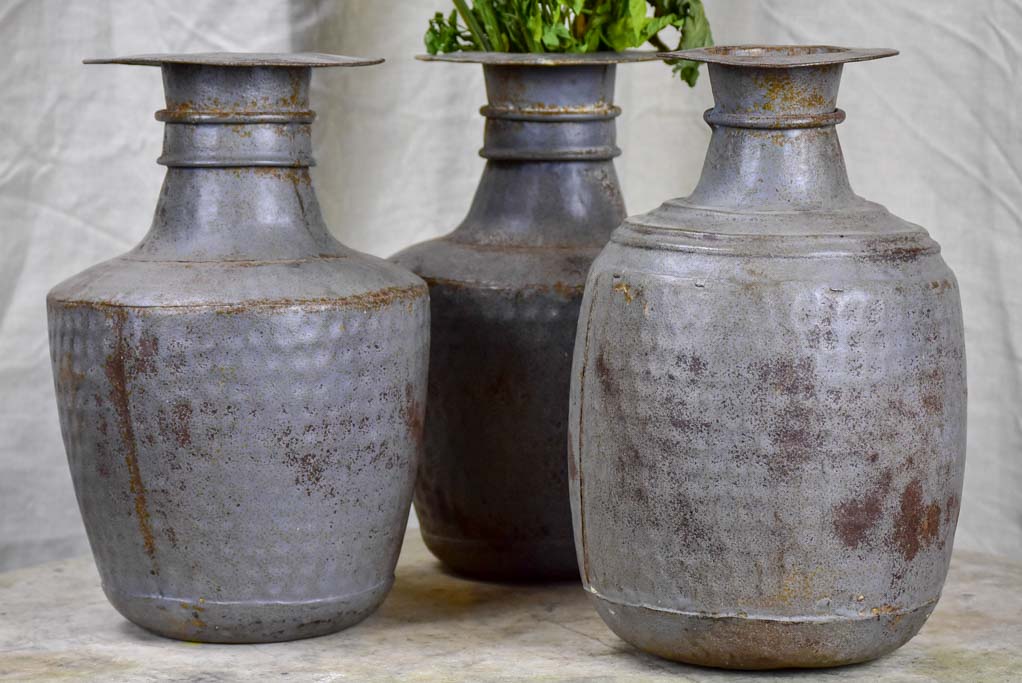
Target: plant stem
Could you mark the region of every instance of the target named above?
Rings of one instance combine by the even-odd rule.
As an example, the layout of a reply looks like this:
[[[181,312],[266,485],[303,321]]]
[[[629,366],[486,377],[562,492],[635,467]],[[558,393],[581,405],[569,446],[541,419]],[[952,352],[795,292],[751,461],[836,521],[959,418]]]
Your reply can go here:
[[[455,6],[472,35],[478,49],[486,51],[493,51],[492,47],[486,33],[479,24],[473,11],[469,9],[464,0],[452,0]]]

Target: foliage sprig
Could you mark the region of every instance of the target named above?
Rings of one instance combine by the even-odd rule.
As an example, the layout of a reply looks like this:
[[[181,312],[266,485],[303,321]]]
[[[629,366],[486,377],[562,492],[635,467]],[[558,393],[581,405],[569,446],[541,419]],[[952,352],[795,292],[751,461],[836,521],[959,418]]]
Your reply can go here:
[[[711,29],[701,0],[452,0],[454,8],[448,16],[438,11],[430,22],[425,37],[426,50],[431,54],[461,51],[484,51],[530,53],[587,53],[601,51],[623,51],[650,43],[659,50],[670,50],[659,34],[671,26],[681,34],[677,50],[713,45]],[[670,61],[675,71],[689,86],[694,85],[698,76],[698,64],[687,60]]]

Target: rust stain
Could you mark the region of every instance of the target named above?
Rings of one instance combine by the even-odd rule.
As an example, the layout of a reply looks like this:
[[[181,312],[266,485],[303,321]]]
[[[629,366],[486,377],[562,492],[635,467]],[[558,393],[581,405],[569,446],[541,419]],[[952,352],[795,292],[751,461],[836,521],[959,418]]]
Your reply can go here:
[[[878,607],[874,607],[869,611],[872,615],[878,618],[883,615],[891,615],[896,614],[900,611],[896,606],[885,604]]]
[[[580,297],[584,290],[584,285],[570,285],[558,281],[552,285],[551,289],[562,296],[567,299],[572,299]]]
[[[283,462],[295,471],[294,485],[303,487],[307,496],[312,496],[315,489],[328,498],[335,498],[337,494],[336,488],[330,481],[325,479],[327,471],[331,465],[336,449],[329,446],[329,434],[332,428],[325,420],[320,426],[306,425],[302,434],[296,434],[293,425],[287,425],[276,434],[277,441],[284,452]]]
[[[71,404],[75,403],[78,391],[85,377],[85,373],[74,371],[74,362],[72,353],[66,351],[61,358],[58,374],[58,381],[62,389],[61,393],[67,392],[71,399]]]
[[[796,360],[781,358],[759,364],[756,369],[758,377],[763,384],[778,393],[791,397],[814,398],[816,394],[816,387],[813,379],[815,372],[815,364],[812,358],[807,357]]]
[[[405,400],[402,410],[402,416],[415,446],[417,451],[421,453],[424,443],[424,425],[425,413],[423,405],[416,397],[415,387],[410,383],[405,386]]]
[[[944,404],[942,398],[939,394],[930,393],[922,397],[922,404],[927,414],[932,415],[939,415],[943,412]]]
[[[289,79],[291,83],[291,92],[289,96],[279,98],[279,103],[281,106],[295,108],[302,102],[301,94],[302,74],[298,71],[292,71],[289,75]]]
[[[922,394],[921,403],[924,411],[931,416],[938,416],[944,413],[944,398],[943,393],[945,385],[945,378],[943,370],[937,367],[919,373],[919,387]]]
[[[707,362],[701,357],[694,354],[678,354],[677,359],[676,366],[686,368],[694,377],[701,377],[707,368]]]
[[[957,523],[959,508],[959,499],[953,494],[948,497],[945,508],[945,524],[949,526]]]
[[[834,510],[834,525],[835,533],[845,546],[851,549],[857,548],[866,541],[870,531],[875,527],[882,517],[884,501],[888,494],[893,476],[889,470],[884,472],[875,485],[860,499],[856,498],[842,502]]]
[[[157,415],[157,423],[160,435],[164,440],[173,442],[183,449],[192,446],[191,421],[193,413],[192,406],[186,401],[182,400],[175,403],[169,410],[169,415],[164,409],[160,409]]]
[[[240,177],[245,171],[260,177],[269,178],[286,181],[292,183],[296,188],[302,184],[311,186],[311,177],[306,167],[295,166],[291,167],[278,166],[266,167],[254,167],[246,169],[237,169],[236,172]]]
[[[141,345],[138,354],[131,348],[126,337],[125,325],[127,321],[127,311],[117,310],[113,317],[115,340],[113,352],[106,359],[105,372],[110,384],[110,398],[118,418],[120,436],[124,449],[124,457],[128,472],[131,492],[134,497],[134,508],[145,551],[152,563],[152,574],[159,575],[159,569],[156,560],[156,548],[146,496],[146,490],[142,480],[138,459],[137,446],[129,403],[130,393],[128,381],[139,373],[151,371],[152,356],[158,347],[154,339],[150,344]]]
[[[331,308],[353,307],[368,310],[380,310],[394,303],[417,300],[429,294],[427,288],[422,285],[403,287],[391,287],[341,298],[326,298],[283,300],[252,300],[237,304],[228,304],[197,307],[195,308],[209,308],[226,315],[244,313],[254,310],[312,306]]]
[[[761,75],[756,76],[756,85],[763,90],[763,101],[756,106],[759,110],[767,112],[797,112],[819,110],[827,107],[829,103],[828,98],[817,90],[798,85],[789,72],[782,70],[770,70]]]
[[[938,537],[941,519],[941,509],[938,503],[932,502],[928,505],[924,503],[922,485],[918,479],[914,479],[905,488],[900,499],[900,509],[894,525],[893,539],[905,560],[910,561],[914,559],[920,550],[933,543]]]
[[[641,289],[632,289],[626,282],[618,282],[613,285],[612,289],[623,294],[625,299],[626,303],[631,303],[634,299],[637,296],[641,293]]]
[[[190,430],[190,422],[193,414],[193,410],[190,404],[184,401],[181,401],[174,405],[172,412],[174,419],[174,425],[173,432],[176,440],[179,446],[184,447],[190,446],[192,442]]]
[[[609,366],[606,359],[604,349],[597,354],[595,361],[595,368],[600,384],[607,395],[617,397],[618,393],[617,379],[613,375],[613,371]]]

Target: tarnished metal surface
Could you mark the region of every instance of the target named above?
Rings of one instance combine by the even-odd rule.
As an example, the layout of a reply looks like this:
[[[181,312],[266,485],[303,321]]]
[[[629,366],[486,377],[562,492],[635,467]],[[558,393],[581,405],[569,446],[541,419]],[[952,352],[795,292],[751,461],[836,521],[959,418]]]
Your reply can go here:
[[[917,632],[937,602],[948,566],[960,501],[965,450],[965,362],[958,285],[925,231],[856,196],[849,185],[834,125],[840,65],[773,68],[710,63],[716,106],[705,115],[714,130],[702,177],[693,194],[626,221],[594,264],[587,282],[575,351],[570,418],[571,495],[580,567],[586,589],[606,622],[632,645],[665,657],[696,664],[737,668],[817,667],[868,660],[897,648]]]
[[[420,279],[394,265],[345,248],[326,230],[310,180],[308,89],[311,65],[297,56],[258,56],[288,65],[249,67],[245,58],[188,64],[185,57],[152,58],[163,66],[167,98],[164,164],[169,166],[150,232],[134,251],[92,268],[55,287],[49,296],[50,339],[61,424],[78,501],[107,596],[125,617],[161,635],[196,641],[243,642],[288,640],[332,632],[361,620],[380,604],[390,587],[406,521],[422,443],[429,318],[427,289]]]
[[[751,68],[780,69],[842,64],[876,59],[898,55],[898,51],[890,48],[851,48],[823,45],[734,45],[732,46],[713,46],[660,54],[665,59],[686,59],[707,63]]]
[[[425,453],[414,501],[426,543],[441,560],[456,571],[484,578],[531,580],[577,577],[568,501],[565,448],[569,370],[580,301],[588,267],[626,213],[612,160],[616,156],[613,96],[615,65],[603,63],[552,67],[484,65],[488,95],[485,145],[480,154],[489,159],[467,218],[451,235],[407,249],[394,258],[428,280],[432,297],[431,362]]]
[[[112,58],[83,60],[85,64],[113,64],[159,66],[175,64],[230,67],[235,68],[266,67],[284,67],[307,68],[363,66],[381,64],[384,60],[380,58],[363,58],[310,52],[296,53],[247,53],[216,52],[210,53],[160,54],[143,54]]]

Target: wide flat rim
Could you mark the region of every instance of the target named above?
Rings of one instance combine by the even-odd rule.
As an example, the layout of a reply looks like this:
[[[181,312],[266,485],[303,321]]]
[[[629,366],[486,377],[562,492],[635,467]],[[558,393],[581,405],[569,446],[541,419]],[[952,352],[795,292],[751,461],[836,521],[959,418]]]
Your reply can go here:
[[[291,53],[257,53],[209,52],[207,53],[162,53],[142,54],[109,58],[84,59],[83,64],[111,64],[153,66],[161,66],[169,64],[235,67],[347,67],[377,65],[385,61],[381,58],[363,58],[311,52]]]
[[[427,54],[416,55],[417,60],[430,62],[475,63],[487,65],[542,66],[560,66],[612,64],[639,62],[661,61],[671,58],[669,53],[635,50],[619,52],[608,51],[587,53],[518,53],[475,51],[466,51],[431,55]]]
[[[731,45],[707,47],[664,53],[669,59],[681,59],[704,63],[755,68],[790,68],[810,66],[821,66],[871,60],[889,57],[899,54],[898,50],[887,48],[853,48],[825,45],[753,45]]]

